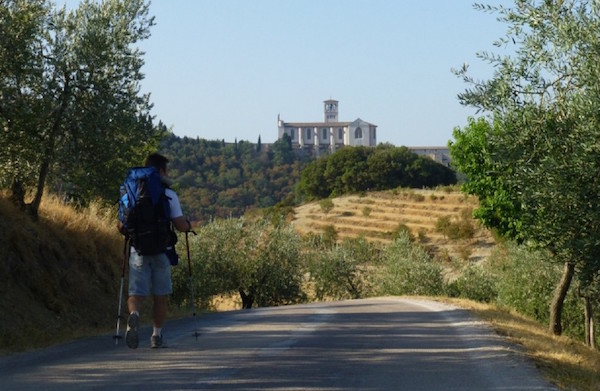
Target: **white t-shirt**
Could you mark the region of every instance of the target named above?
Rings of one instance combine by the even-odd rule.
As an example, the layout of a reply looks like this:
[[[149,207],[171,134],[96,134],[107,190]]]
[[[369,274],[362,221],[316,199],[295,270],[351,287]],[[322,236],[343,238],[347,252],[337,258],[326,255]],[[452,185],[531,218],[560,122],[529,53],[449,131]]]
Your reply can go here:
[[[180,203],[177,195],[172,189],[168,188],[165,189],[165,194],[168,198],[169,200],[170,212],[170,218],[172,219],[183,216],[183,215]]]

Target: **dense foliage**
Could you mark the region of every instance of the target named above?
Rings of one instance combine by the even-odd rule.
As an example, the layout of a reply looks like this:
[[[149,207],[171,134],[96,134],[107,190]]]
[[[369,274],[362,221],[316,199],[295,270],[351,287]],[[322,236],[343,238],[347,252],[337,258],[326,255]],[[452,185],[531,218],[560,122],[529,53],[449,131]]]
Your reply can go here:
[[[160,151],[172,161],[169,165],[169,176],[175,181],[180,199],[186,210],[184,212],[190,216],[192,220],[205,222],[213,218],[241,217],[248,209],[270,207],[278,203],[287,204],[293,203],[294,188],[299,180],[301,171],[310,158],[295,154],[288,139],[283,138],[269,146],[264,144],[255,144],[245,141],[230,143],[214,140],[194,139],[186,137],[181,138],[171,134],[162,141]]]
[[[156,146],[162,131],[151,122],[149,95],[141,93],[143,54],[136,45],[147,37],[154,20],[148,14],[148,4],[143,0],[126,0],[82,1],[77,9],[68,12],[65,7],[58,9],[48,0],[6,0],[0,7],[0,126],[0,186],[12,188],[13,201],[36,216],[44,189],[48,185],[65,192],[74,192],[88,200],[93,196],[108,197],[117,193],[118,185],[112,180]],[[33,192],[33,200],[26,205],[25,194]]]
[[[475,80],[468,75],[466,66],[457,72],[470,87],[458,96],[461,102],[490,115],[486,120],[471,121],[467,129],[455,131],[456,143],[451,148],[454,164],[473,180],[466,190],[481,197],[483,208],[479,212],[485,223],[507,236],[518,236],[523,242],[548,250],[551,261],[565,263],[564,272],[550,306],[550,329],[560,335],[562,306],[573,277],[578,276],[582,293],[590,305],[599,301],[600,263],[597,255],[600,251],[600,190],[598,174],[600,170],[600,115],[600,75],[598,65],[600,54],[600,5],[597,1],[575,0],[553,1],[520,0],[511,8],[477,6],[483,10],[498,13],[498,20],[507,23],[507,34],[496,43],[509,48],[507,56],[484,53],[480,56],[494,67],[493,77],[488,80]]]
[[[360,192],[371,190],[385,190],[400,187],[416,188],[455,184],[456,180],[455,173],[449,168],[442,165],[427,157],[417,155],[405,147],[397,147],[387,144],[381,144],[376,147],[357,147],[340,149],[333,154],[322,157],[308,165],[302,174],[298,189],[299,196],[303,199],[309,200]]]
[[[302,289],[303,275],[302,258],[300,254],[300,244],[294,231],[290,225],[273,226],[263,219],[252,222],[240,219],[219,219],[205,225],[198,230],[198,236],[190,237],[190,252],[193,263],[193,282],[199,303],[203,306],[208,306],[211,298],[216,295],[236,294],[241,290],[247,295],[251,296],[256,306],[268,306],[298,303],[305,300],[305,295]],[[173,298],[177,303],[189,302],[189,274],[186,267],[178,267],[173,270],[174,287]]]

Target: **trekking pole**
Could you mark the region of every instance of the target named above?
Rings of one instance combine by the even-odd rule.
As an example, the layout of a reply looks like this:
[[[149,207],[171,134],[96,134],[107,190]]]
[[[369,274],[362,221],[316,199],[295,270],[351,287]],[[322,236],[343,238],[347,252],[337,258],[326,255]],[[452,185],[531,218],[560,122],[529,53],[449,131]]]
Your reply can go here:
[[[113,337],[115,340],[115,345],[118,345],[118,341],[123,338],[120,334],[120,322],[122,318],[121,312],[122,306],[123,288],[124,284],[124,280],[126,261],[128,257],[128,240],[126,237],[124,245],[122,265],[121,269],[120,290],[118,306],[116,325],[116,332]]]
[[[196,314],[196,309],[194,293],[194,286],[193,275],[191,266],[191,262],[188,235],[191,231],[194,235],[198,235],[192,230],[185,232],[186,243],[187,257],[188,261],[189,279],[190,288],[191,302],[192,307],[193,311],[193,315],[195,326],[194,335],[197,341],[199,335]]]

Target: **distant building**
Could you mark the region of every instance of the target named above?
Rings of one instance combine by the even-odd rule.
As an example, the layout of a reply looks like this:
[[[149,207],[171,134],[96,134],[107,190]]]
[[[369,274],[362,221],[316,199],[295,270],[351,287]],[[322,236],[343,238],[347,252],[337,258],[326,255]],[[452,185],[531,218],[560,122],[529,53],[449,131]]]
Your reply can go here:
[[[338,117],[338,101],[334,100],[326,100],[324,103],[324,122],[285,122],[278,117],[278,138],[281,139],[285,133],[290,137],[294,148],[311,150],[317,156],[323,152],[334,152],[339,148],[346,146],[377,146],[376,133],[377,126],[358,118],[351,122],[339,122]]]
[[[426,156],[443,165],[449,168],[451,160],[449,151],[449,147],[436,147],[432,146],[430,147],[407,147],[410,151],[418,155]]]
[[[339,102],[335,100],[325,100],[324,105],[324,122],[285,122],[278,117],[278,138],[281,139],[285,133],[291,138],[293,148],[306,151],[318,156],[322,153],[329,152],[333,153],[338,149],[345,146],[377,146],[376,134],[377,126],[358,118],[352,122],[339,122],[338,115]],[[450,166],[450,156],[448,147],[408,147],[409,150],[416,154],[426,156],[443,165]]]

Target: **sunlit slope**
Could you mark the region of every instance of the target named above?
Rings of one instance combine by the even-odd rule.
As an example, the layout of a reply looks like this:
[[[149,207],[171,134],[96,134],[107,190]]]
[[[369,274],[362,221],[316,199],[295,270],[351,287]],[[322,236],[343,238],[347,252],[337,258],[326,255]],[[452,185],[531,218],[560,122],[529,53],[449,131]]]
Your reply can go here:
[[[350,195],[332,199],[334,207],[327,211],[318,200],[295,208],[295,219],[293,223],[297,230],[303,234],[323,232],[327,227],[334,226],[339,239],[362,236],[369,240],[388,243],[393,239],[395,231],[402,225],[407,226],[417,242],[430,249],[435,254],[443,258],[449,255],[474,261],[488,257],[495,242],[489,231],[481,227],[471,216],[471,212],[477,205],[477,199],[455,191],[417,190],[400,189],[388,191],[367,193],[363,195]],[[450,239],[436,228],[439,220],[445,218],[455,223],[472,224],[473,236],[469,238]]]

